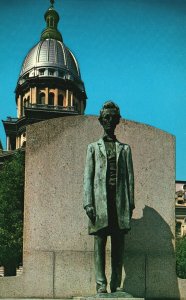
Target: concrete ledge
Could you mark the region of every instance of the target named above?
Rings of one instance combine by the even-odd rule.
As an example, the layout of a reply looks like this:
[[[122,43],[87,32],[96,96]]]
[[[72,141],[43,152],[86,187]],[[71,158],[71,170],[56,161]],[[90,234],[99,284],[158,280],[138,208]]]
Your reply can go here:
[[[93,297],[82,297],[66,298],[55,298],[55,300],[67,300],[71,299],[78,300],[90,300],[97,299],[102,300],[106,298],[96,298],[92,296]],[[34,300],[54,300],[54,298],[34,298]],[[33,298],[14,298],[14,300],[33,300]],[[109,298],[109,300],[123,299],[128,300],[130,299],[131,300],[131,298],[132,297],[128,298],[124,297],[126,298]],[[145,298],[132,298],[134,300],[145,300]],[[1,298],[1,300],[12,300],[12,298]]]
[[[112,300],[120,299],[119,300],[125,299],[126,300],[132,299],[135,300],[143,300],[146,298],[133,298],[132,296],[130,297],[127,296],[127,292],[126,295],[126,297],[118,297],[116,296],[115,298],[112,294],[110,297],[109,293],[107,296],[103,297],[99,296],[101,297],[94,296],[86,297],[75,297],[72,299],[79,300],[94,300],[96,299],[103,300],[107,299]]]

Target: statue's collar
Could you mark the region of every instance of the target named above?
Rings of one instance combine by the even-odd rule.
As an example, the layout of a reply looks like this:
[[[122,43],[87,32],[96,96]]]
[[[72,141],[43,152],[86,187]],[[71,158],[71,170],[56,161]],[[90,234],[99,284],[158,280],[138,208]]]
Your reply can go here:
[[[117,140],[115,135],[114,135],[111,137],[105,133],[103,136],[103,141],[106,142],[116,142]]]
[[[106,158],[106,151],[104,142],[103,138],[102,138],[98,140],[98,143],[97,141],[100,150]],[[120,153],[123,148],[123,144],[118,141],[117,140],[116,138],[116,150],[117,160],[118,158]]]

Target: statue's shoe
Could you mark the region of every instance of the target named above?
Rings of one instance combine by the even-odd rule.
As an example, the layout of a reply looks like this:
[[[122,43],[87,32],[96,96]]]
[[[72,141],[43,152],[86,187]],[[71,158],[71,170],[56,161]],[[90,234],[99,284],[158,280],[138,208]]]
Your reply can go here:
[[[124,292],[124,289],[120,287],[114,287],[116,288],[112,287],[111,289],[111,293],[118,292]]]
[[[97,284],[96,288],[97,290],[97,292],[98,294],[103,293],[107,293],[107,289],[105,284],[101,285]]]

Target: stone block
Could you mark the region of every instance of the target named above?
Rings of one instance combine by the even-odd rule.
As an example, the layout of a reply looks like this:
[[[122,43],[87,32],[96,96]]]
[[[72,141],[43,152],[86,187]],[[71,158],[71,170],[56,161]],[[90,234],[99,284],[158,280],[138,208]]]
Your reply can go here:
[[[144,254],[136,253],[132,253],[132,254],[127,252],[124,256],[124,272],[123,287],[126,292],[133,295],[135,297],[143,297],[145,294],[146,284],[145,282],[146,280],[145,275],[146,277],[145,271],[146,273],[146,258]]]
[[[55,264],[54,287],[54,294],[55,298],[63,298],[67,297],[68,298],[74,296],[88,295],[95,294],[95,279],[93,259],[93,251],[63,251],[56,253]]]
[[[160,254],[161,253],[157,254],[147,256],[146,275],[146,298],[151,299],[161,299],[161,298],[163,294],[164,299],[179,299],[180,297],[180,293],[178,283],[178,281],[175,270],[175,259],[173,254],[172,256],[169,254],[165,255],[164,253]]]
[[[90,254],[93,249],[93,238],[87,235],[87,218],[82,208],[83,188],[83,175],[87,144],[99,139],[102,134],[102,130],[96,117],[82,116],[77,116],[50,120],[28,127],[27,134],[26,179],[26,189],[25,193],[26,203],[25,217],[26,221],[25,228],[25,251],[37,250],[56,252],[55,276],[54,283],[56,297],[66,297],[74,295],[87,295],[95,291],[92,256]],[[148,289],[153,290],[153,280],[147,280],[147,258],[159,253],[172,254],[174,248],[173,244],[174,236],[174,194],[175,188],[174,167],[174,137],[160,130],[143,124],[122,120],[116,131],[117,139],[131,145],[134,163],[136,208],[134,213],[131,232],[126,236],[126,252],[130,254],[125,261],[126,273],[125,284],[130,294],[140,297],[145,296],[148,281]],[[150,274],[153,269],[149,268],[148,277],[153,278]],[[158,295],[165,293],[162,286]],[[83,277],[80,285],[78,273]],[[172,286],[171,278],[168,286]],[[109,251],[109,242],[107,248]]]
[[[93,257],[93,238],[87,235],[87,225],[88,221],[82,206],[83,190],[83,175],[87,144],[99,139],[102,135],[102,129],[96,117],[92,116],[76,116],[53,119],[38,123],[27,127],[26,169],[25,196],[24,243],[24,274],[19,278],[0,278],[0,297],[19,297],[60,298],[76,296],[87,296],[95,293]],[[131,231],[126,237],[125,246],[126,254],[124,260],[126,273],[124,283],[127,292],[137,297],[162,297],[169,295],[166,291],[172,291],[172,287],[176,287],[175,292],[169,298],[180,295],[175,283],[174,254],[174,235],[175,225],[174,212],[175,174],[174,137],[167,133],[147,125],[125,120],[121,120],[116,132],[117,139],[131,145],[133,157],[135,178],[135,190],[136,208],[134,212]],[[107,273],[109,282],[110,271],[109,242],[107,251]],[[166,289],[162,282],[164,278],[166,285]],[[12,285],[7,283],[12,281]]]
[[[186,300],[186,279],[184,279],[178,278],[178,283],[180,294],[180,300]]]
[[[20,298],[24,297],[23,294],[24,281],[23,280],[23,275],[22,275],[18,277],[4,277],[0,278],[0,298]]]
[[[32,297],[37,298],[46,298],[50,297],[53,298],[53,274],[54,256],[52,252],[43,252],[39,251],[35,252],[30,253],[29,252],[24,253],[24,270],[22,275],[14,277],[4,277],[0,278],[0,298],[27,298]]]
[[[73,297],[74,300],[98,300],[96,299],[100,300],[104,300],[106,299],[113,300],[117,300],[115,299],[120,300],[118,299],[123,300],[121,299],[128,300],[146,300],[143,298],[135,298],[131,296],[126,293],[126,295],[122,297],[116,296],[118,295],[110,294],[111,295],[107,294],[105,297],[100,295],[99,297],[99,295],[97,296],[81,297]]]
[[[31,253],[29,252],[25,252],[24,255],[24,259],[23,266],[24,264],[23,278],[24,284],[23,291],[23,295],[25,295],[25,297],[36,298],[53,298],[53,284],[54,262],[54,253],[52,252],[38,251],[32,251]]]

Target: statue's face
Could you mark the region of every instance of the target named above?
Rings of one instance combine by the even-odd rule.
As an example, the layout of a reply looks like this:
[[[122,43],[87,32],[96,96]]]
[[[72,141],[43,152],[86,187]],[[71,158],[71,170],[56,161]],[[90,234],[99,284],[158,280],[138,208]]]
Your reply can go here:
[[[115,128],[118,123],[118,115],[114,109],[105,109],[103,113],[101,123],[106,133],[114,133]]]

